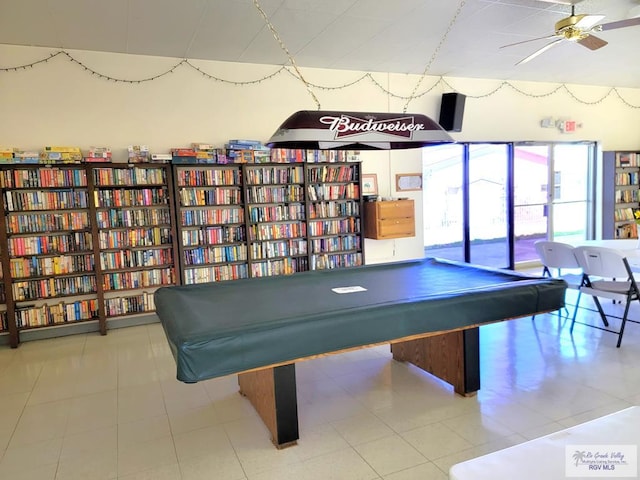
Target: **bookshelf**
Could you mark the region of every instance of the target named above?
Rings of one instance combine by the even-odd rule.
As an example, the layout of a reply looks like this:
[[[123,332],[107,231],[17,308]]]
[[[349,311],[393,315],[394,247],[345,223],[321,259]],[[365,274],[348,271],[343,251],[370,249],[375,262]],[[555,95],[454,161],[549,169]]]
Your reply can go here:
[[[92,223],[88,209],[90,201],[86,171],[83,166],[66,166],[54,167],[21,165],[10,167],[0,167],[0,186],[3,191],[3,221],[1,226],[3,267],[5,289],[7,319],[12,347],[18,343],[18,331],[101,319],[97,291]]]
[[[309,270],[304,180],[304,164],[295,164],[244,165],[244,184],[246,201],[249,263],[251,277],[262,277],[276,275],[284,275]]]
[[[159,286],[176,284],[176,249],[173,241],[175,237],[172,171],[169,165],[157,164],[92,164],[87,167],[89,171],[89,186],[93,194],[92,212],[97,247],[96,252],[96,272],[101,280],[97,287],[107,319],[155,312],[153,293]]]
[[[361,229],[361,207],[360,162],[307,163],[300,160],[306,155],[294,155],[289,152],[281,152],[279,163],[213,165],[174,165],[175,195],[177,202],[177,219],[182,278],[185,284],[291,274],[308,270],[349,267],[363,265],[363,245]]]
[[[238,164],[228,165],[174,165],[174,186],[175,190],[177,223],[179,232],[177,236],[182,282],[186,284],[242,279],[249,276],[247,253],[245,214],[242,185],[242,166]]]
[[[306,164],[307,210],[310,259],[310,269],[315,270],[350,267],[363,265],[363,261],[361,182],[360,163],[341,163],[321,164]]]
[[[8,265],[10,264],[10,260],[6,246],[6,218],[4,204],[4,195],[0,195],[0,225],[1,223],[0,231],[4,240],[0,248],[0,334],[9,334],[9,343],[13,346],[17,345],[18,339],[18,332],[14,321],[9,322],[9,318],[13,318],[14,313],[13,304],[11,293],[12,286],[10,276],[4,274]],[[11,311],[9,314],[9,308]]]
[[[616,239],[629,238],[638,238],[637,225],[634,218],[634,211],[640,208],[640,152],[628,151],[609,151],[603,153],[603,176],[604,180],[603,197],[603,238],[612,238]]]
[[[184,164],[91,162],[72,164],[0,164],[0,334],[8,336],[11,346],[18,346],[21,333],[29,331],[29,339],[61,334],[45,332],[47,328],[85,324],[70,331],[98,330],[105,335],[109,321],[118,320],[130,325],[154,312],[153,293],[159,286],[232,280],[288,274],[315,269],[352,267],[363,264],[362,213],[360,162],[345,162],[345,155],[315,156],[311,162],[305,161],[308,151],[279,163],[233,164]]]

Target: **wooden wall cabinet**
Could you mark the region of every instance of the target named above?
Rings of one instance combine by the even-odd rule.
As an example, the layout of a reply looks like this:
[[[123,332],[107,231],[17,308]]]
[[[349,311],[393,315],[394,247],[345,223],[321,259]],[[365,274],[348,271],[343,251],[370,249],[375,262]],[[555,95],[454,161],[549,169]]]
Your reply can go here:
[[[376,239],[389,239],[415,236],[415,216],[414,199],[401,200],[368,202],[364,202],[364,234],[365,238]]]

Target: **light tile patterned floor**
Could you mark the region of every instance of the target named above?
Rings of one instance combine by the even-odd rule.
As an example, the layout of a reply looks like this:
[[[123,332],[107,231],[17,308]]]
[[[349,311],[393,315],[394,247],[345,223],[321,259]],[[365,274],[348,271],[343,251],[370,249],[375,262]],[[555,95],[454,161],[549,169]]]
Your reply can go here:
[[[17,349],[0,348],[0,479],[77,480],[177,480],[317,480],[334,479],[373,480],[446,479],[450,465],[640,403],[640,325],[629,323],[621,349],[615,349],[616,335],[577,324],[572,338],[565,321],[552,314],[491,325],[481,329],[482,389],[476,397],[463,398],[454,394],[449,386],[409,365],[393,362],[386,346],[299,363],[297,369],[301,437],[297,446],[279,451],[272,446],[266,429],[246,399],[239,395],[235,375],[188,386],[175,381],[175,365],[159,324],[110,331],[106,337],[90,334],[25,343]],[[598,323],[594,313],[580,309],[580,319]],[[640,319],[640,305],[633,305],[632,318]]]

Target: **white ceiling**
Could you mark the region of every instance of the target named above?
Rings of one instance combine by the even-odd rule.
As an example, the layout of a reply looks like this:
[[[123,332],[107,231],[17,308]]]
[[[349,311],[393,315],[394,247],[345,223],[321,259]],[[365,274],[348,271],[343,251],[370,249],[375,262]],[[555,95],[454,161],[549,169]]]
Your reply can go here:
[[[289,60],[269,29],[252,0],[0,0],[0,43],[236,62],[275,64],[288,64]],[[569,15],[571,7],[540,0],[467,0],[428,72],[437,76],[525,80],[640,88],[640,25],[596,34],[610,44],[594,52],[574,43],[564,42],[524,65],[514,66],[517,62],[550,41],[540,40],[504,49],[498,48],[503,45],[553,34],[555,22]],[[461,0],[257,0],[298,66],[378,72],[423,73],[455,14]],[[576,13],[604,14],[604,23],[628,18],[630,9],[640,5],[640,0],[585,0],[576,4]]]

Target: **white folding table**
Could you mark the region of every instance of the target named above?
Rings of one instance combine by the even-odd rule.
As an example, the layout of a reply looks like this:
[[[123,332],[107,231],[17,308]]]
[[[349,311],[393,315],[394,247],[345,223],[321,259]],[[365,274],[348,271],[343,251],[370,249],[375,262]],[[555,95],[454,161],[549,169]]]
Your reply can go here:
[[[640,406],[634,406],[609,415],[514,446],[454,465],[450,468],[449,475],[450,480],[565,480],[569,478],[595,478],[593,477],[566,477],[566,446],[575,445],[635,445],[637,450],[640,443]],[[607,478],[612,476],[603,474],[600,478]],[[638,473],[636,460],[635,466],[637,478]]]

